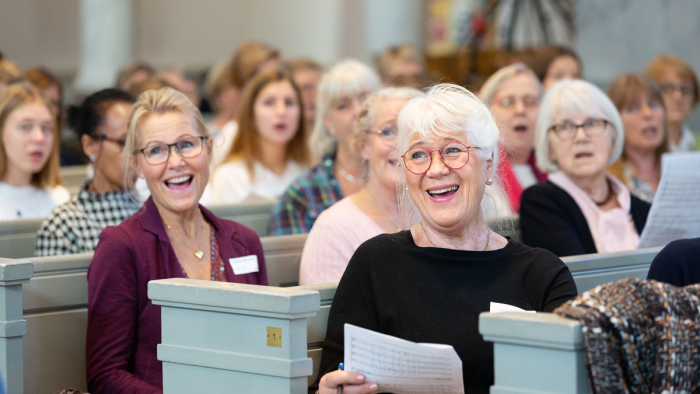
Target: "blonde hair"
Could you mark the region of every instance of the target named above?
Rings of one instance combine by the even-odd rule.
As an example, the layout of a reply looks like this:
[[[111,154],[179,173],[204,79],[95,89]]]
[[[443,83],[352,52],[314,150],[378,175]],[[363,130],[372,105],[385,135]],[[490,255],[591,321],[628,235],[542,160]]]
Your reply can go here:
[[[329,132],[323,121],[323,117],[329,115],[332,103],[344,97],[374,91],[380,88],[381,84],[376,73],[363,63],[352,59],[347,59],[337,64],[329,71],[323,75],[319,84],[316,102],[316,117],[313,130],[310,139],[310,146],[315,162],[319,161],[323,155],[334,149],[337,140]]]
[[[12,112],[22,106],[37,102],[47,107],[54,121],[53,128],[53,145],[47,161],[43,168],[38,173],[32,174],[30,184],[39,188],[50,188],[64,184],[60,176],[59,165],[59,154],[60,132],[59,126],[55,115],[56,113],[52,103],[44,96],[38,88],[27,82],[11,83],[0,99],[0,178],[4,178],[8,167],[7,156],[1,135],[4,131],[7,119]]]
[[[310,162],[310,156],[305,131],[305,120],[303,114],[303,104],[300,91],[289,73],[283,70],[274,70],[259,75],[252,80],[244,93],[238,116],[238,130],[226,162],[243,159],[252,181],[255,175],[254,170],[254,163],[261,159],[261,151],[260,136],[255,124],[255,102],[263,89],[271,83],[285,81],[290,83],[294,91],[300,111],[299,120],[296,126],[297,130],[292,139],[286,145],[286,159],[295,161],[303,166],[308,166]]]
[[[480,205],[485,219],[512,215],[498,178],[499,153],[498,148],[500,137],[499,129],[489,109],[480,99],[463,87],[452,84],[437,84],[406,103],[399,114],[397,148],[400,156],[408,150],[409,143],[416,133],[422,139],[430,139],[450,137],[457,135],[464,136],[471,147],[481,148],[472,150],[474,157],[483,160],[492,160],[492,185],[486,188]],[[397,187],[399,207],[404,227],[409,227],[419,220],[420,214],[408,191],[405,171],[403,171]],[[403,167],[403,161],[399,160],[399,165]]]
[[[680,58],[676,56],[667,54],[657,56],[651,60],[646,69],[645,72],[652,80],[658,84],[662,83],[664,76],[667,71],[672,71],[676,73],[680,79],[684,80],[692,84],[694,88],[693,102],[694,106],[700,102],[700,88],[697,76],[692,67]]]
[[[487,80],[482,86],[479,92],[479,97],[485,104],[489,105],[498,91],[502,83],[511,78],[519,74],[526,74],[532,77],[536,84],[541,95],[543,91],[542,84],[532,70],[522,63],[516,63],[500,69],[490,77]]]
[[[416,89],[408,87],[386,87],[374,92],[366,98],[362,104],[357,117],[353,131],[353,140],[355,149],[359,150],[360,146],[366,139],[371,126],[375,121],[375,115],[377,107],[382,101],[392,99],[403,99],[408,100],[420,96],[421,92]]]
[[[205,126],[200,112],[184,94],[170,87],[166,87],[158,90],[147,90],[140,95],[132,108],[132,112],[129,120],[126,140],[124,150],[124,185],[129,190],[134,190],[134,176],[136,172],[138,149],[142,142],[141,135],[141,128],[146,120],[153,114],[160,115],[176,112],[190,118],[196,130],[208,140],[211,135]]]
[[[253,41],[247,42],[240,45],[229,66],[230,69],[228,73],[231,82],[237,89],[241,90],[245,88],[246,84],[252,80],[257,74],[261,65],[270,60],[281,60],[281,55],[277,50],[263,43]]]

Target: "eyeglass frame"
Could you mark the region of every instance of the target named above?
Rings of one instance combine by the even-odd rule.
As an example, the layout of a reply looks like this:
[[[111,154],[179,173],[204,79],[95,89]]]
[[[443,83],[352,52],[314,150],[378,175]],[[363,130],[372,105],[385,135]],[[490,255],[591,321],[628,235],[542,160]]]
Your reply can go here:
[[[202,136],[190,136],[192,137],[187,137],[170,144],[155,144],[148,146],[136,151],[137,153],[139,152],[143,155],[144,159],[148,164],[153,165],[160,165],[168,162],[171,155],[171,148],[175,147],[176,152],[184,159],[189,158],[194,158],[198,156],[202,153],[204,145],[204,140],[208,137]],[[151,146],[156,146],[158,145],[162,145],[166,146],[168,153],[167,158],[163,162],[154,164],[149,162],[146,156],[144,151]],[[188,157],[184,156],[180,151],[180,149],[176,146],[186,140],[190,140],[193,139],[199,139],[201,142],[200,151],[195,155]]]
[[[97,137],[94,137],[90,136],[94,139],[98,139],[101,141],[103,140],[111,142],[116,144],[119,145],[121,150],[123,150],[126,145],[126,139],[122,140],[118,139],[114,139],[109,137],[108,138],[106,134],[102,134]]]
[[[578,134],[579,128],[583,129],[585,135],[589,138],[598,138],[604,134],[608,125],[611,125],[611,122],[605,119],[588,118],[584,122],[580,124],[576,124],[572,122],[564,122],[550,126],[547,130],[554,133],[561,141],[570,141],[575,139]],[[591,136],[589,132],[585,127],[585,123],[592,120],[595,121],[599,121],[603,122],[603,126],[599,135]],[[562,138],[556,128],[562,125],[564,123],[570,123],[574,128],[574,132],[570,138]]]
[[[517,98],[511,95],[512,96],[506,96],[499,98],[495,98],[492,102],[502,108],[509,109],[515,108],[515,106],[519,100],[521,102],[524,108],[533,108],[538,106],[541,102],[541,96],[527,95]],[[535,102],[529,105],[525,102],[524,98],[535,97]],[[506,99],[512,100],[512,104],[508,105],[509,106],[502,105],[502,101]]]
[[[383,134],[384,130],[381,126],[378,130],[370,130],[366,132],[369,134],[375,135],[379,136],[380,140],[381,140],[386,143],[391,143],[395,142],[398,136],[398,126],[394,123],[390,122],[386,122],[383,126],[392,125],[396,126],[395,132],[388,136]]]
[[[658,85],[660,90],[662,94],[669,94],[667,95],[673,94],[678,91],[680,92],[682,96],[687,97],[693,96],[695,93],[695,87],[690,84],[686,85],[682,84],[664,83]],[[684,92],[684,88],[689,88],[687,89]]]
[[[469,162],[470,154],[469,149],[482,149],[481,147],[471,146],[467,146],[461,142],[452,141],[444,145],[438,150],[434,150],[430,151],[424,148],[417,147],[408,149],[401,157],[407,170],[412,173],[416,175],[422,175],[428,172],[432,164],[433,152],[440,152],[440,157],[444,165],[449,168],[455,170],[462,168]],[[467,155],[467,159],[464,164],[458,167],[452,167],[447,164],[442,156],[442,150],[450,144],[456,144],[461,145],[466,148]],[[430,157],[430,161],[428,166],[424,172],[417,173],[409,169],[405,157],[408,152],[415,149],[419,149],[428,152],[428,156]]]

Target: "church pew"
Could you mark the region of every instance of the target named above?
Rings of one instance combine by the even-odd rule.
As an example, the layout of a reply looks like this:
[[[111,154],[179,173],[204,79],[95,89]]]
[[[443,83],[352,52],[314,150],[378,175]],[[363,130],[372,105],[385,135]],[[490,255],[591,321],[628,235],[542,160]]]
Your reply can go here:
[[[21,260],[0,259],[0,286],[12,286],[13,292],[0,292],[0,305],[6,304],[4,309],[0,308],[0,325],[15,327],[14,331],[9,331],[9,337],[0,337],[0,344],[10,343],[0,347],[0,372],[8,379],[8,385],[23,385],[25,389],[13,393],[52,393],[71,387],[86,391],[85,366],[85,337],[87,321],[87,270],[93,253],[36,258]],[[298,280],[298,269],[306,234],[289,236],[265,237],[261,238],[267,266],[269,284],[278,287],[296,284]],[[3,272],[15,273],[8,279],[2,279]],[[26,277],[17,280],[17,272],[24,272]],[[9,373],[4,373],[3,364],[9,367]],[[17,354],[24,354],[24,363],[21,357],[17,358]],[[3,358],[13,361],[2,364]],[[3,311],[16,311],[8,314],[2,315]],[[2,264],[9,266],[6,270]]]
[[[34,256],[37,232],[45,219],[27,219],[29,220],[5,221],[0,221],[0,256],[7,258],[24,258]],[[273,202],[252,202],[243,204],[212,206],[211,211],[219,217],[235,221],[251,228],[261,237],[269,235],[269,225],[273,206]]]
[[[305,392],[299,381],[302,376],[308,376],[308,383],[315,381],[321,354],[320,345],[325,335],[328,313],[336,285],[302,286],[289,289],[276,289],[253,286],[234,286],[226,287],[208,282],[195,283],[174,279],[150,282],[148,296],[163,307],[163,330],[170,332],[159,349],[159,358],[170,366],[164,378],[168,383],[173,378],[172,393],[183,393],[197,386],[213,393],[224,392],[219,386],[209,384],[206,380],[239,380],[247,383],[240,389],[246,392],[245,387],[266,388],[266,392],[293,393]],[[514,338],[502,341],[509,346],[521,346],[505,350],[499,341],[496,347],[496,383],[531,377],[532,386],[498,386],[490,393],[515,393],[517,387],[528,387],[534,393],[557,392],[586,393],[585,369],[581,376],[582,345],[578,323],[549,314],[539,313],[535,315],[521,314],[526,318],[535,319],[532,327],[509,326],[509,330],[499,330],[501,319],[484,327],[484,313],[480,318],[480,329],[486,340],[495,341],[513,331]],[[566,259],[580,292],[601,284],[628,276],[643,277],[648,269],[648,265],[659,250],[653,249],[596,255],[573,256]],[[195,346],[182,327],[196,318],[205,327],[211,320],[225,326],[225,331],[242,337],[247,346],[243,349],[236,343],[227,343],[225,347],[215,347],[206,341],[198,341]],[[270,348],[266,341],[267,327],[281,327],[283,345],[289,341],[289,350],[279,351]],[[317,291],[319,302],[315,316],[309,316],[313,308],[293,309],[294,296],[309,297],[308,291]],[[260,359],[275,358],[276,365],[299,363],[298,369],[286,368],[284,374],[271,371]],[[538,344],[533,354],[524,360],[518,350],[522,350],[522,343]],[[211,292],[218,295],[204,295],[196,301],[191,300],[199,292]],[[313,360],[313,370],[309,373],[306,358]],[[217,300],[224,298],[232,301],[224,306]],[[218,351],[216,361],[206,355]],[[494,314],[494,318],[505,318],[509,314]],[[307,352],[305,357],[298,350],[305,347]],[[285,305],[284,312],[280,312],[278,303]],[[549,366],[549,370],[540,368],[537,364]],[[539,375],[528,375],[532,371],[540,371]],[[281,302],[275,297],[282,297],[287,301]],[[510,362],[520,356],[519,363]],[[293,324],[305,325],[305,330]],[[187,387],[187,381],[197,382]],[[170,352],[174,347],[179,353]],[[517,373],[519,367],[525,372]]]
[[[495,383],[490,389],[491,394],[514,394],[518,393],[539,394],[589,394],[586,365],[584,358],[584,343],[579,322],[549,313],[538,313],[534,314],[511,312],[494,314],[481,313],[479,317],[479,330],[485,341],[493,342]]]
[[[76,195],[79,191],[81,186],[86,182],[89,170],[90,165],[78,165],[74,166],[66,166],[60,168],[60,174],[64,182],[64,186],[67,188],[71,195]]]

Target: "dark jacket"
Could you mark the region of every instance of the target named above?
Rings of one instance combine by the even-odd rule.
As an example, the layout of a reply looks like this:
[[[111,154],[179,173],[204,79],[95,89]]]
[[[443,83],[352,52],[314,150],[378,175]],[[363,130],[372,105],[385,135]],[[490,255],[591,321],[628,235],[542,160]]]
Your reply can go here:
[[[550,181],[529,187],[523,192],[520,207],[520,224],[522,241],[529,246],[544,248],[561,257],[565,256],[598,253],[585,217],[575,201],[567,192]],[[630,212],[637,232],[641,234],[645,224],[651,205],[632,195]]]
[[[157,344],[161,343],[161,308],[152,304],[146,292],[149,280],[184,277],[182,270],[155,205],[150,197],[141,210],[115,227],[108,227],[103,230],[88,271],[88,323],[86,343],[86,362],[88,390],[95,393],[162,393],[162,364],[156,357]],[[205,208],[200,206],[204,218],[215,228],[219,251],[225,262],[225,271],[229,282],[267,285],[265,262],[260,239],[254,231],[238,223],[218,218]],[[254,254],[258,256],[259,272],[242,275],[235,275],[227,259]],[[213,336],[221,333],[212,332]]]

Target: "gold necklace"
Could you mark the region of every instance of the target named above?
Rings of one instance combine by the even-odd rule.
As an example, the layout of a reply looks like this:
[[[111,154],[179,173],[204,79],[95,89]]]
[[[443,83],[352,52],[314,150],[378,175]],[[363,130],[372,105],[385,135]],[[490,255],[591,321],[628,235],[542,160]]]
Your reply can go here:
[[[422,221],[422,219],[419,223],[422,229],[422,230],[426,237],[433,247],[437,248],[437,247],[432,241],[425,230]],[[482,251],[486,251],[489,245],[490,239],[491,230],[488,226],[487,229],[488,229],[487,236],[487,241],[486,245]]]
[[[381,205],[368,188],[367,193],[376,205],[377,208],[384,217],[387,218],[392,225],[396,230],[397,232],[400,231],[400,228],[387,212],[383,209]]]
[[[177,237],[182,243],[185,246],[191,251],[198,260],[202,260],[204,256],[204,252],[202,249],[194,248],[187,244],[187,242],[175,232],[171,233]],[[167,228],[167,229],[171,229],[171,226],[166,223],[165,224]],[[200,246],[200,244],[199,239],[197,241],[198,245],[196,246]],[[199,238],[201,238],[202,231],[200,229],[200,236]]]

